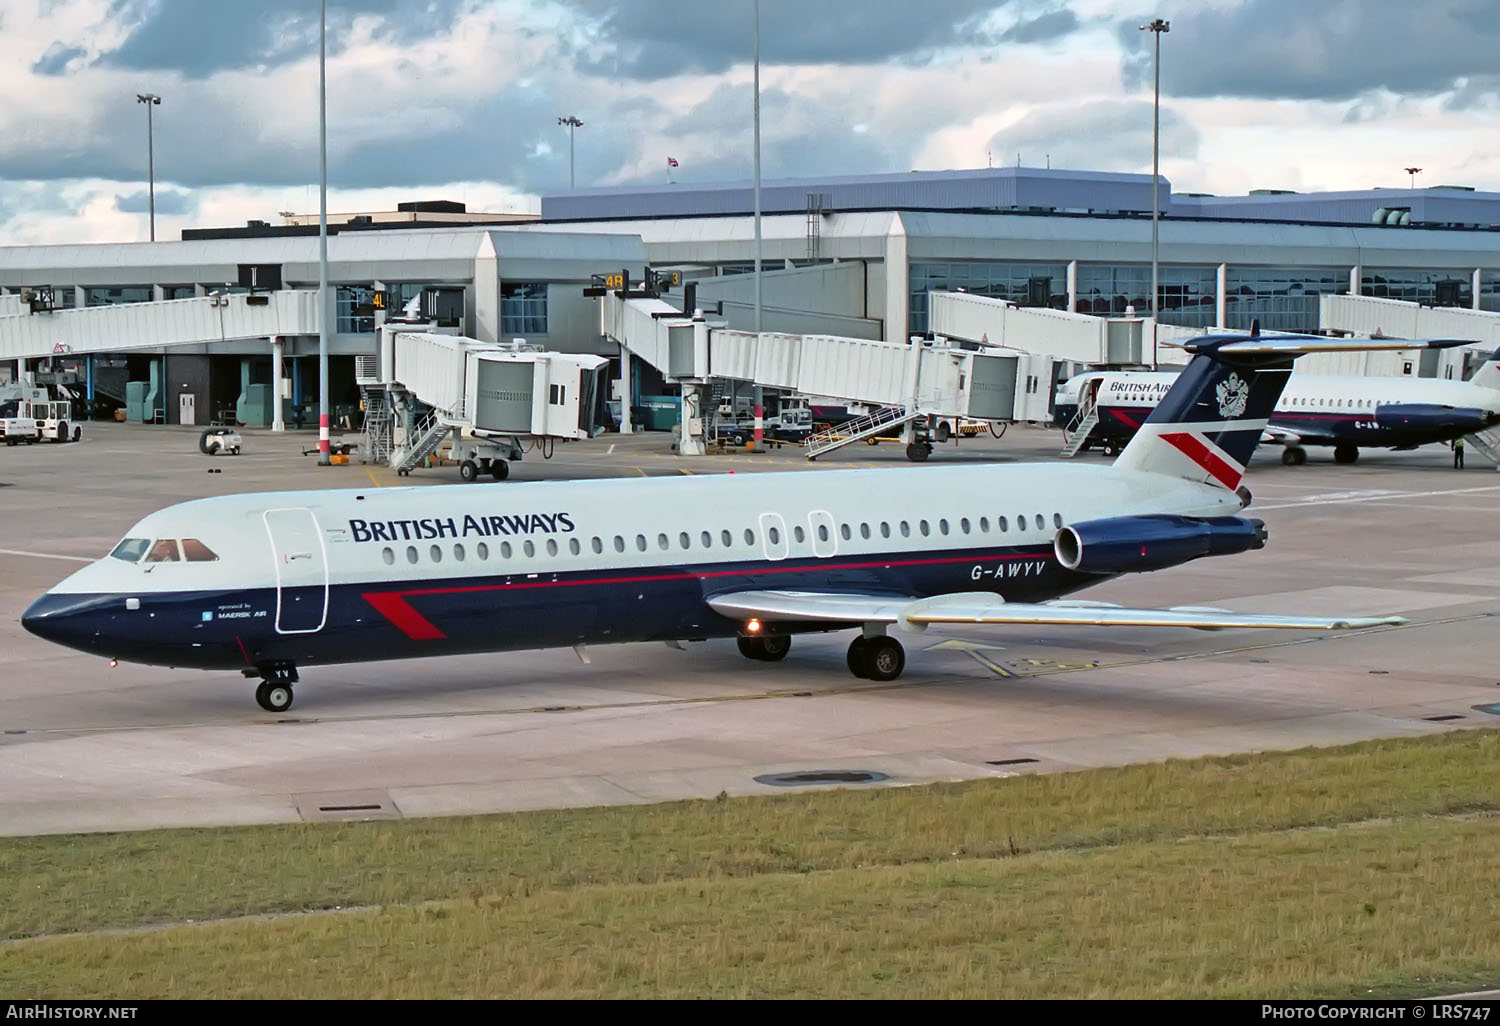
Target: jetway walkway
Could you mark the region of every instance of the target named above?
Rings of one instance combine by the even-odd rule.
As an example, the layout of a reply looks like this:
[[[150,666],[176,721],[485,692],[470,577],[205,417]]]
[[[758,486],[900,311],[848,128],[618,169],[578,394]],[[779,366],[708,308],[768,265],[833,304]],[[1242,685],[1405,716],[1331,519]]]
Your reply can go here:
[[[1051,378],[1028,372],[1025,354],[995,350],[975,351],[942,342],[892,342],[835,336],[736,331],[684,314],[661,299],[627,289],[591,292],[600,298],[602,334],[620,344],[629,358],[641,358],[683,389],[685,414],[680,427],[679,453],[696,455],[706,450],[701,411],[715,381],[730,379],[775,389],[856,404],[896,408],[874,431],[900,425],[912,459],[924,458],[931,447],[916,424],[925,416],[1010,422],[1019,419],[1045,420]],[[809,445],[806,454],[810,459],[865,436],[845,430]],[[1040,397],[1040,416],[1030,417],[1029,397]]]
[[[1009,301],[967,293],[933,292],[929,294],[929,326],[933,335],[989,346],[1001,346],[1088,366],[1146,366],[1152,363],[1151,320],[1131,314],[1121,317],[1100,317],[1047,308],[1023,307]],[[1202,335],[1205,329],[1156,324],[1157,363],[1185,364],[1185,352],[1158,343]]]
[[[490,343],[437,331],[436,325],[387,322],[381,329],[377,354],[356,359],[356,380],[366,397],[366,460],[386,463],[402,475],[408,475],[449,438],[463,478],[471,481],[485,473],[500,481],[509,475],[509,462],[521,460],[526,442],[541,443],[544,457],[555,439],[587,439],[602,430],[608,361],[601,356],[544,351],[534,346]]]
[[[56,355],[117,353],[142,349],[254,338],[318,334],[318,295],[316,290],[282,290],[257,293],[226,293],[196,298],[33,312],[19,302],[0,305],[0,361],[43,358]]]

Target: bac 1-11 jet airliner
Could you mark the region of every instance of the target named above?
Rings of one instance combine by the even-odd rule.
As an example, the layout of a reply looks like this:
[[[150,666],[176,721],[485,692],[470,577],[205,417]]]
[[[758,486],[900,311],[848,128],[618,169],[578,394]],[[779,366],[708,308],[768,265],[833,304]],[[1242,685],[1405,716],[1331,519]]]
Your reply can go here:
[[[1052,464],[827,471],[430,488],[285,492],[208,498],[174,505],[141,519],[110,554],[67,578],[25,610],[22,624],[35,635],[108,659],[239,672],[258,681],[257,701],[270,712],[288,709],[300,671],[326,664],[452,654],[637,642],[736,638],[744,656],[768,662],[784,658],[796,633],[857,630],[846,660],[855,676],[885,681],[901,675],[906,655],[890,629],[921,631],[934,624],[1344,629],[1399,623],[1399,618],[1267,616],[1200,608],[1127,608],[1061,598],[1112,577],[1261,548],[1267,540],[1263,522],[1239,515],[1250,500],[1240,481],[1298,355],[1318,351],[1455,345],[1459,343],[1252,336],[1205,336],[1182,344],[1194,357],[1112,466]]]

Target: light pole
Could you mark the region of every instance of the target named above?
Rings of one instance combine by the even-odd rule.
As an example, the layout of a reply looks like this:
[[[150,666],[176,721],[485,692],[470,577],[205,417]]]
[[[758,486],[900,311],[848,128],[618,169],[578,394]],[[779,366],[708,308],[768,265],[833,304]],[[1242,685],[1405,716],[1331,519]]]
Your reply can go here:
[[[1419,173],[1424,169],[1417,167],[1408,167],[1404,169],[1409,175],[1411,186],[1414,190],[1415,174]]]
[[[329,306],[328,300],[327,182],[326,105],[326,0],[320,0],[319,107],[320,148],[319,293],[318,303],[319,343],[318,357],[319,379],[319,466],[331,466],[328,355]],[[279,404],[280,382],[275,382],[275,402]]]
[[[760,84],[760,33],[759,0],[755,0],[753,12],[753,55],[754,125],[753,194],[754,216],[754,330],[757,336],[757,348],[762,327],[762,241],[761,176]],[[754,447],[758,452],[761,448],[762,435],[763,393],[762,386],[756,384],[751,391],[755,418]]]
[[[161,99],[157,94],[137,94],[137,102],[145,104],[147,108],[148,118],[148,179],[150,222],[150,240],[155,242],[154,219],[154,153],[152,107],[161,103]]]
[[[557,118],[558,125],[570,127],[570,190],[575,188],[574,165],[574,130],[578,127],[582,127],[584,123],[575,116],[571,115]]]
[[[1157,335],[1159,280],[1159,237],[1158,233],[1159,211],[1159,106],[1160,84],[1160,39],[1162,34],[1168,32],[1170,27],[1168,21],[1158,18],[1138,28],[1153,33],[1155,46],[1154,67],[1153,136],[1153,198],[1152,221],[1152,285],[1150,301],[1150,310],[1152,321],[1152,369],[1157,367]]]

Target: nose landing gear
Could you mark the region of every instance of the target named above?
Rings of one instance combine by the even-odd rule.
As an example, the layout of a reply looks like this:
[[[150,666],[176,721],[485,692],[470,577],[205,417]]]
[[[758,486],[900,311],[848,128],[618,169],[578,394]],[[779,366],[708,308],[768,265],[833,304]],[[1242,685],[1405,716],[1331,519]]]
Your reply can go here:
[[[257,667],[252,670],[243,671],[246,676],[257,676],[261,678],[261,682],[257,687],[255,695],[257,703],[267,712],[276,713],[285,712],[292,704],[294,699],[293,686],[299,679],[295,666],[287,665]]]

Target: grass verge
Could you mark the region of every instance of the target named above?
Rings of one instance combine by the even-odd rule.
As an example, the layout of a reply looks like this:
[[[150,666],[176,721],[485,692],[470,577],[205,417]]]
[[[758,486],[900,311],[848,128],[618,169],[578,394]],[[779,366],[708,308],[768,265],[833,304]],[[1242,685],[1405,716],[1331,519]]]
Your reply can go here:
[[[1500,978],[1500,934],[1492,926],[1500,869],[1500,818],[1463,816],[1500,810],[1500,731],[1468,731],[1320,750],[1188,761],[940,786],[453,819],[0,840],[0,873],[13,897],[0,899],[0,931],[15,939],[0,957],[0,990],[31,996],[711,996],[1249,996],[1415,994]],[[377,906],[368,911],[302,918],[184,925],[186,921],[338,907]],[[42,936],[155,923],[163,928],[135,935]]]

